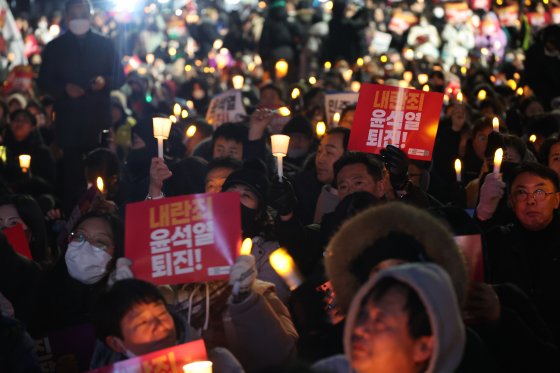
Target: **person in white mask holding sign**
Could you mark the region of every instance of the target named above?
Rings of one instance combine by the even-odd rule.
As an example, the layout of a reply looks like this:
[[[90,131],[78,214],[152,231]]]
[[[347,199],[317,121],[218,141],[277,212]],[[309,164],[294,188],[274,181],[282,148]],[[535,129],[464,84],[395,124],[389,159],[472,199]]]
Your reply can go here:
[[[50,268],[41,267],[35,263],[15,253],[3,236],[0,237],[0,291],[13,303],[16,314],[27,326],[32,335],[42,335],[51,331],[90,322],[88,315],[99,294],[113,281],[112,276],[117,260],[123,255],[124,232],[120,219],[108,213],[94,211],[81,216],[68,237],[68,244],[57,262]]]

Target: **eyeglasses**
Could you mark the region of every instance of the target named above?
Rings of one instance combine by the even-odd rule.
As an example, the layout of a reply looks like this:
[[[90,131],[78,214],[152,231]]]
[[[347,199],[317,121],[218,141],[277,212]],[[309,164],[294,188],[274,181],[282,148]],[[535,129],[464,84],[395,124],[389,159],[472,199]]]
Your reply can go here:
[[[554,194],[554,192],[550,192],[548,193],[540,189],[538,189],[531,193],[528,192],[523,190],[519,190],[515,191],[513,195],[515,202],[526,202],[530,195],[536,202],[540,202],[545,200],[548,196]]]
[[[69,243],[75,243],[81,245],[87,241],[96,248],[101,250],[106,251],[114,245],[105,238],[93,237],[89,237],[85,234],[81,232],[71,232],[69,238]]]

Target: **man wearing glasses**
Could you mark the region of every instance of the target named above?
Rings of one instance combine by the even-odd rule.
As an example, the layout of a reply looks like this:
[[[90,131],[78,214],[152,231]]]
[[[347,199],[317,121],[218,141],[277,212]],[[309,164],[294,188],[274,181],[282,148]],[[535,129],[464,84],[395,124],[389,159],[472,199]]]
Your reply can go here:
[[[560,339],[560,272],[560,219],[558,215],[558,208],[560,204],[559,181],[558,175],[552,170],[542,165],[534,163],[523,164],[513,173],[508,190],[508,203],[515,215],[514,223],[492,229],[485,234],[488,252],[491,283],[510,282],[520,287],[534,302],[551,331],[557,343]]]

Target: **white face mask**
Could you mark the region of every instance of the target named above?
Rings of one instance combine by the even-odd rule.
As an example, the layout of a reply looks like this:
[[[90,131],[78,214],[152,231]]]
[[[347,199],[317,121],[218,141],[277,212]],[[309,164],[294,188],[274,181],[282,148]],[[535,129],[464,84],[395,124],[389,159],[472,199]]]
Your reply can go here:
[[[69,22],[68,27],[71,32],[76,35],[79,36],[85,35],[90,29],[90,21],[87,19],[74,19]]]
[[[107,274],[107,265],[113,257],[103,250],[92,245],[88,241],[81,243],[69,243],[65,258],[66,263],[70,276],[76,280],[89,285],[96,283]]]

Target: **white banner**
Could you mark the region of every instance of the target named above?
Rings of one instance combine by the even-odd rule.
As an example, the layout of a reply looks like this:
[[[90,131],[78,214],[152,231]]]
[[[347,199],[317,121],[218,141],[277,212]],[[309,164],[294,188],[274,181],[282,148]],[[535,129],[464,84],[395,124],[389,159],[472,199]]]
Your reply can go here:
[[[229,90],[218,95],[213,98],[209,106],[206,116],[206,121],[215,128],[227,122],[241,122],[247,114],[242,102],[242,96],[240,90]]]
[[[341,114],[347,105],[357,104],[359,94],[352,92],[338,92],[336,93],[329,93],[325,94],[325,109],[327,117],[327,124],[328,128],[333,127],[333,117],[335,113]],[[335,126],[339,125],[337,123]]]

